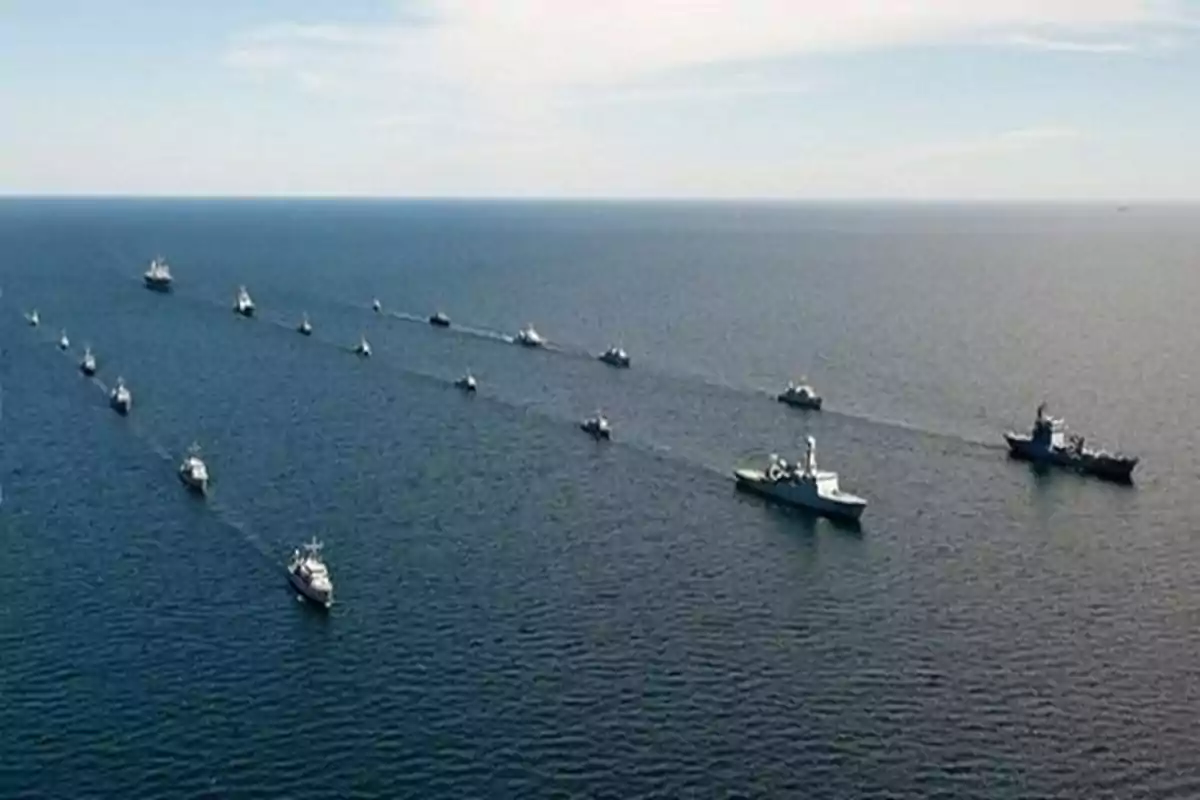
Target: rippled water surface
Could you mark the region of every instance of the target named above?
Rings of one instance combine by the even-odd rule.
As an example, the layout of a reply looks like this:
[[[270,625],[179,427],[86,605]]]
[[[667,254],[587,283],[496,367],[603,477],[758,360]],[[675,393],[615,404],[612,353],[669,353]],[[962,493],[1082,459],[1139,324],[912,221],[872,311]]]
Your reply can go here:
[[[1200,209],[1078,207],[33,200],[0,200],[0,797],[422,797],[1197,797],[1200,546],[1194,489],[1200,473],[1200,333],[1187,308],[1200,291]],[[806,433],[816,436],[822,462],[871,503],[859,530],[833,525],[734,492],[729,469],[753,453],[796,453]],[[1002,431],[1026,425],[1041,399],[1092,440],[1141,455],[1133,488],[1033,470],[1005,458]],[[297,601],[282,571],[289,550],[314,534],[325,540],[339,601],[327,616]],[[216,482],[208,501],[187,496],[172,471],[191,441],[201,442]],[[827,396],[824,413],[782,408],[771,393],[802,372]],[[143,290],[139,275],[158,252],[171,259],[179,285],[169,297]],[[575,424],[599,407],[614,421],[614,442],[592,443]],[[120,374],[136,395],[130,418],[108,411],[105,391]],[[504,340],[529,321],[553,342],[547,351],[525,351]],[[631,351],[633,369],[616,371],[593,360],[611,342]],[[229,311],[237,284],[246,283],[262,311],[256,320]],[[94,382],[74,369],[85,342],[101,362]],[[463,396],[450,384],[469,367],[481,381],[478,396]],[[440,307],[457,328],[434,330],[422,320]],[[375,347],[369,362],[348,352],[361,332]],[[303,310],[317,327],[311,339],[293,332]],[[53,345],[62,326],[74,341],[69,355]],[[37,306],[44,325],[27,327],[21,313]]]

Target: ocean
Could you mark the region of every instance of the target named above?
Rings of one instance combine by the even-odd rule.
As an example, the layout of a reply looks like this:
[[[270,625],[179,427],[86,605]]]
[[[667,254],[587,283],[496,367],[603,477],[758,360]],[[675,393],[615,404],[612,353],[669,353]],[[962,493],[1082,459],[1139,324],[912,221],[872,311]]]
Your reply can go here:
[[[1200,291],[1200,207],[1075,205],[68,199],[2,199],[0,210],[0,798],[78,798],[836,798],[1193,797],[1199,795],[1200,516],[1193,501],[1200,467],[1200,331],[1187,308]],[[858,529],[834,524],[734,491],[731,469],[771,451],[795,457],[812,434],[822,465],[871,502]],[[1041,401],[1091,442],[1141,456],[1132,487],[1009,461],[1001,434],[1028,428]],[[338,601],[327,615],[298,600],[283,574],[290,550],[315,535],[324,541]],[[191,441],[201,444],[215,484],[207,501],[187,495],[173,471]],[[820,414],[782,407],[773,395],[802,374],[826,397]],[[140,274],[157,254],[171,261],[177,288],[168,296],[144,290]],[[120,375],[134,392],[134,413],[123,419],[108,409],[106,389]],[[593,442],[576,424],[599,408],[613,421],[613,442]],[[504,340],[531,322],[553,345],[533,352]],[[239,283],[254,295],[260,316],[240,320],[230,310]],[[594,360],[611,343],[628,349],[634,366],[622,372]],[[95,382],[75,368],[85,343],[100,361]],[[480,380],[476,397],[451,386],[467,368]],[[374,345],[370,361],[349,352],[361,333]],[[438,308],[455,320],[449,331],[424,322]],[[303,311],[316,327],[311,339],[294,332]],[[54,346],[63,327],[73,342],[67,355]],[[43,325],[28,327],[22,313],[36,306]]]

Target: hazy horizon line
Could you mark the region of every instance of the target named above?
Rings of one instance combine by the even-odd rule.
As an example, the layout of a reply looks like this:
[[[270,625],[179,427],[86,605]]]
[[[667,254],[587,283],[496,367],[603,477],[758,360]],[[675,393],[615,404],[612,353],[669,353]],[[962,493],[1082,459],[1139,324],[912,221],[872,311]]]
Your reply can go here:
[[[0,200],[154,200],[177,201],[309,201],[404,202],[487,202],[520,203],[555,202],[570,203],[698,203],[709,204],[734,203],[782,204],[853,204],[876,203],[903,205],[955,204],[1004,205],[1044,205],[1051,204],[1132,206],[1136,205],[1188,205],[1200,203],[1200,197],[1065,197],[1049,198],[971,197],[899,197],[895,196],[817,197],[663,195],[657,196],[633,195],[424,195],[395,195],[319,193],[273,194],[193,194],[84,192],[80,193],[8,193],[0,191]]]

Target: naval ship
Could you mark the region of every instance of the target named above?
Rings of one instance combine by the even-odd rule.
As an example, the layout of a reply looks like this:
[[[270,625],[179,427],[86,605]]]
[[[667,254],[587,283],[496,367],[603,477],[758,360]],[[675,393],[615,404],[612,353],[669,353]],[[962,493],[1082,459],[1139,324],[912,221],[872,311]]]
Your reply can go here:
[[[1138,462],[1138,458],[1086,448],[1083,436],[1067,435],[1064,420],[1046,415],[1046,404],[1042,403],[1037,410],[1037,416],[1030,434],[1026,435],[1009,432],[1005,434],[1011,457],[1035,463],[1070,468],[1084,474],[1119,482],[1131,482],[1131,475]]]

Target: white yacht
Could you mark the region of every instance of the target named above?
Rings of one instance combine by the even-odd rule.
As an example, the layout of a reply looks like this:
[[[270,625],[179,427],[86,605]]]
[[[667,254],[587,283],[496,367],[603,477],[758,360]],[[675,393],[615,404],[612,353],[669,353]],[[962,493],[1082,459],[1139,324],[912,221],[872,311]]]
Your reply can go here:
[[[199,444],[193,443],[178,469],[178,473],[182,482],[190,489],[201,494],[206,494],[209,480],[209,476],[206,465],[200,456]]]
[[[378,298],[374,298],[372,304],[372,308],[374,312],[379,313],[382,311],[382,306],[381,302]]]
[[[735,470],[734,474],[739,488],[755,492],[784,503],[805,508],[829,516],[858,521],[867,505],[866,499],[842,491],[839,486],[838,476],[835,472],[818,470],[816,464],[815,441],[810,435],[807,439],[807,450],[803,466],[790,464],[772,453],[766,470],[744,468]]]
[[[144,276],[144,283],[146,287],[156,291],[170,291],[173,280],[169,265],[161,256],[153,259]]]
[[[612,346],[597,358],[603,362],[612,366],[620,368],[628,368],[631,363],[630,357],[624,349],[616,346]]]
[[[240,315],[246,317],[252,317],[255,312],[255,305],[244,285],[239,287],[235,300],[234,311]]]
[[[40,324],[40,318],[37,309],[34,309],[26,314],[26,319],[31,326],[36,327]]]
[[[823,403],[822,397],[816,393],[813,388],[802,379],[799,383],[790,381],[784,391],[777,396],[778,401],[795,407],[814,410],[820,410]]]
[[[603,439],[607,440],[611,438],[611,427],[608,421],[602,413],[597,412],[595,416],[583,420],[580,424],[581,429],[591,435],[596,439]]]
[[[67,351],[70,346],[70,341],[65,330],[65,329],[60,331],[60,338],[58,344],[60,350]]]
[[[308,336],[312,334],[313,328],[306,312],[305,311],[297,330],[302,334]]]
[[[545,341],[541,335],[536,331],[531,323],[519,331],[515,338],[516,343],[523,346],[533,348],[545,347]]]
[[[123,378],[118,377],[116,385],[110,393],[110,404],[114,410],[123,415],[127,415],[131,409],[132,403],[132,394],[125,385]]]
[[[321,556],[322,544],[314,538],[313,540],[294,551],[288,566],[289,581],[304,597],[326,608],[333,604],[333,588],[328,570]]]
[[[371,347],[364,335],[360,335],[360,342],[355,346],[354,351],[357,355],[366,358],[371,356]]]
[[[474,393],[477,389],[477,381],[469,370],[466,374],[455,382],[455,387],[467,392]]]
[[[79,367],[82,373],[87,376],[91,376],[95,375],[97,368],[96,360],[89,346],[85,346],[85,351],[80,363]]]

